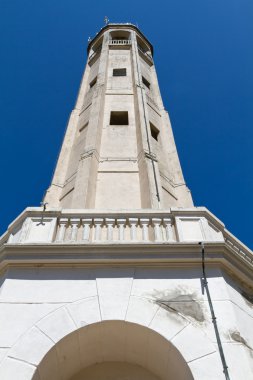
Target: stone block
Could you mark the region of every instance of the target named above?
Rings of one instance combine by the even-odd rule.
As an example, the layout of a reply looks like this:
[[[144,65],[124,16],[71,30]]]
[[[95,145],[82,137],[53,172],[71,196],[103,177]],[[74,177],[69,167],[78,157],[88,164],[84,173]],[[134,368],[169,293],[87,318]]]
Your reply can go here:
[[[4,303],[0,303],[0,346],[7,347],[11,347],[17,341],[19,337],[35,324],[36,322],[55,309],[59,307],[59,305],[49,304],[35,304]]]
[[[138,323],[144,326],[148,326],[155,315],[159,307],[157,304],[156,304],[151,300],[132,296],[130,298],[126,316],[126,321],[136,323]]]
[[[197,359],[203,356],[212,354],[212,353],[216,352],[216,348],[205,335],[201,332],[199,328],[193,326],[193,325],[189,325],[180,331],[171,341],[174,346],[178,349],[183,356],[186,361],[189,362]]]
[[[0,367],[0,378],[3,380],[12,380],[16,379],[21,380],[36,380],[34,379],[33,379],[33,375],[36,369],[36,367],[27,363],[7,357],[3,362],[1,366]]]
[[[77,328],[73,320],[70,316],[68,312],[65,307],[61,307],[54,312],[42,319],[37,325],[52,341],[57,342],[61,339],[69,334]]]
[[[30,364],[35,365],[39,364],[44,356],[54,345],[53,341],[49,338],[42,332],[36,327],[32,327],[29,331],[22,336],[10,351],[9,356],[18,359],[28,362]]]
[[[131,291],[133,273],[133,269],[108,269],[106,270],[97,270],[97,284],[101,313],[103,320],[108,319],[125,319],[128,304]]]
[[[157,332],[169,340],[179,333],[185,327],[189,324],[189,321],[183,318],[179,315],[175,313],[172,310],[171,312],[164,309],[160,307],[154,318],[150,324],[149,327]]]
[[[67,305],[66,307],[69,311],[71,315],[77,326],[77,327],[81,327],[88,324],[95,323],[101,321],[101,318],[99,306],[99,302],[98,297],[91,297],[93,298],[88,298],[84,300]]]

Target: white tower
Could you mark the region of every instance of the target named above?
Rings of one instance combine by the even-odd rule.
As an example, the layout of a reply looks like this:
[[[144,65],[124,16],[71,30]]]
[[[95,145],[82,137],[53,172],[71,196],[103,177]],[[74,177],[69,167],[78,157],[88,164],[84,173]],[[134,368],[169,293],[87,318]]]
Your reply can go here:
[[[253,253],[226,230],[223,224],[204,207],[194,207],[189,190],[185,185],[168,116],[163,106],[154,66],[152,45],[136,26],[129,24],[108,24],[89,42],[87,63],[75,107],[71,114],[51,186],[46,193],[44,206],[26,209],[10,226],[0,240],[0,273],[1,277],[0,310],[0,380],[101,380],[107,378],[114,380],[189,380],[252,379],[253,364],[252,299],[253,275]]]
[[[103,28],[88,45],[88,59],[75,108],[72,112],[52,183],[46,197],[49,206],[68,208],[117,209],[168,208],[174,206],[189,207],[193,205],[189,191],[185,185],[168,116],[162,102],[152,56],[153,47],[136,27],[122,24]]]

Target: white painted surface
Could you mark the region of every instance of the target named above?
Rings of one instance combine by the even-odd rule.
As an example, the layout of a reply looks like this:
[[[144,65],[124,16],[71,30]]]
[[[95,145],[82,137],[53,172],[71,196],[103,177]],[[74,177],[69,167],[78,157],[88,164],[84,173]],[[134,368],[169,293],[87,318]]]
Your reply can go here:
[[[107,354],[107,347],[103,348],[101,339],[98,334],[89,338],[89,331],[85,327],[98,322],[109,320],[127,321],[142,326],[147,326],[150,331],[157,332],[176,347],[189,364],[196,379],[207,379],[208,367],[217,379],[223,379],[223,374],[218,367],[212,368],[214,360],[219,359],[206,296],[202,294],[199,269],[141,268],[119,268],[42,269],[10,269],[2,285],[0,314],[4,328],[0,332],[0,348],[4,358],[0,366],[0,376],[5,375],[7,380],[12,380],[7,373],[12,373],[8,366],[15,359],[16,361],[25,360],[28,364],[22,371],[32,373],[30,366],[35,366],[40,363],[44,355],[58,342],[62,357],[67,355],[70,364],[64,374],[66,380],[85,365],[91,365],[99,346],[101,355],[100,360],[124,361],[124,337],[117,330],[111,351]],[[250,380],[252,364],[251,350],[245,344],[234,340],[240,336],[251,348],[252,340],[252,306],[244,301],[243,297],[222,277],[222,272],[214,268],[208,270],[210,291],[212,297],[222,341],[227,352],[228,367],[237,374],[233,356],[244,363],[244,379]],[[129,360],[134,362],[135,355],[139,355],[143,348],[148,349],[150,343],[146,335],[142,336],[137,327],[135,345],[129,342]],[[79,334],[83,354],[88,361],[82,363],[73,355],[77,342],[70,337],[80,328],[84,328]],[[48,364],[43,363],[44,375],[40,380],[46,379],[46,373],[57,373],[57,368],[63,365],[62,359],[54,363],[54,353]],[[150,370],[159,376],[156,360],[158,353],[149,358]],[[110,341],[116,330],[106,330],[103,340]],[[200,308],[203,312],[203,322],[196,318]],[[65,336],[68,341],[68,351],[61,341]],[[140,359],[139,365],[146,367],[147,364]]]

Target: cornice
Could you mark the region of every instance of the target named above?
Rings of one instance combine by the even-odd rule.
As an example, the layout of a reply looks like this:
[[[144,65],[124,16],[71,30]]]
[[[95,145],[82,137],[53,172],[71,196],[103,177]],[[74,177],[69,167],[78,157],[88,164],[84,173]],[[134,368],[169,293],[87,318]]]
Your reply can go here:
[[[166,268],[177,267],[175,268],[187,269],[198,266],[201,271],[201,249],[199,244],[193,243],[177,243],[165,244],[151,243],[147,244],[143,243],[131,243],[127,244],[111,243],[99,243],[94,244],[6,244],[0,248],[0,272],[4,271],[9,267],[78,267],[83,266],[87,267],[102,266],[139,266],[152,267],[156,266]],[[242,283],[253,288],[253,282],[252,267],[249,263],[245,262],[229,248],[225,242],[213,242],[211,243],[205,243],[205,250],[206,254],[205,258],[207,269],[214,266],[218,266],[223,269]]]

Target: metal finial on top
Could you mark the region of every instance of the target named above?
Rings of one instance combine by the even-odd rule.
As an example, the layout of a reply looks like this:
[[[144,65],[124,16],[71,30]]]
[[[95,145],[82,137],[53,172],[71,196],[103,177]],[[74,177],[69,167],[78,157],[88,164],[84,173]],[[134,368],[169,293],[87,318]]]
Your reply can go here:
[[[91,37],[88,37],[88,42],[92,41],[91,40]]]
[[[109,18],[106,16],[105,15],[104,21],[106,25],[109,23]]]

